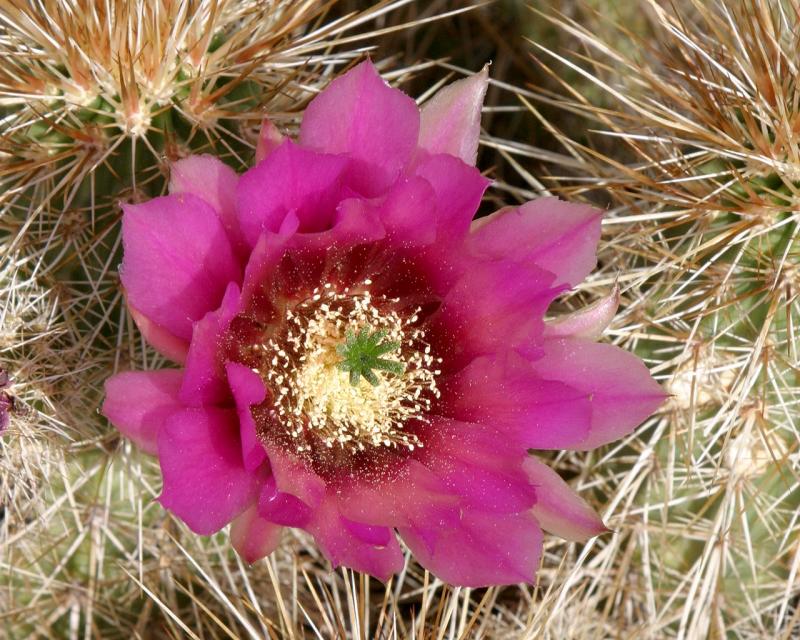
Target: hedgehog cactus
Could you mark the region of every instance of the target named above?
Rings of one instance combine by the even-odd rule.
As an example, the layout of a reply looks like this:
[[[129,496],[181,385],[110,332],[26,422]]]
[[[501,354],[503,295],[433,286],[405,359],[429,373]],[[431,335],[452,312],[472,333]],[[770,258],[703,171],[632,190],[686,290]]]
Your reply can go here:
[[[365,637],[744,638],[789,637],[798,624],[800,591],[798,456],[798,228],[800,205],[800,0],[740,0],[729,2],[638,0],[611,13],[603,0],[589,0],[581,22],[556,14],[541,16],[586,50],[581,57],[535,45],[531,48],[564,91],[518,92],[536,120],[551,116],[545,127],[568,153],[561,156],[492,139],[528,188],[541,189],[530,157],[563,158],[547,186],[569,198],[610,199],[599,271],[576,295],[583,302],[619,284],[623,310],[611,327],[612,340],[640,354],[674,394],[669,410],[624,441],[592,454],[560,454],[552,461],[588,497],[608,506],[604,521],[615,533],[564,553],[561,543],[548,543],[539,573],[540,589],[476,592],[446,587],[411,563],[386,589],[353,572],[328,573],[319,552],[301,535],[291,535],[271,559],[246,570],[220,534],[204,540],[189,535],[157,506],[158,466],[123,442],[97,414],[103,381],[114,369],[157,369],[163,362],[142,341],[126,308],[118,280],[120,203],[139,202],[166,192],[171,161],[192,154],[211,152],[239,171],[252,163],[265,114],[291,134],[305,105],[334,75],[362,57],[375,36],[425,20],[426,3],[391,0],[348,14],[349,3],[302,0],[11,0],[0,7],[0,185],[0,376],[0,411],[11,419],[0,441],[0,628],[7,637]],[[603,15],[621,15],[626,24],[613,25]],[[502,190],[530,196],[513,183]]]
[[[625,310],[613,333],[632,344],[668,382],[674,399],[668,415],[629,441],[628,458],[591,460],[608,479],[598,487],[618,497],[618,508],[607,520],[619,532],[600,553],[583,555],[570,576],[582,584],[581,603],[617,602],[620,628],[643,630],[644,637],[785,637],[796,623],[796,603],[800,592],[797,508],[800,504],[797,415],[800,396],[797,347],[800,181],[800,36],[796,28],[800,2],[756,0],[728,3],[691,0],[670,4],[640,0],[654,37],[646,39],[589,11],[583,23],[553,13],[547,18],[587,49],[585,58],[571,58],[537,45],[534,53],[555,76],[564,65],[584,80],[585,94],[567,85],[558,105],[584,117],[591,136],[579,142],[552,128],[570,155],[569,176],[552,179],[553,189],[574,196],[600,190],[612,198],[599,284],[618,278]],[[565,628],[564,613],[573,609],[552,609],[544,628]],[[605,567],[600,578],[589,580],[590,570]]]

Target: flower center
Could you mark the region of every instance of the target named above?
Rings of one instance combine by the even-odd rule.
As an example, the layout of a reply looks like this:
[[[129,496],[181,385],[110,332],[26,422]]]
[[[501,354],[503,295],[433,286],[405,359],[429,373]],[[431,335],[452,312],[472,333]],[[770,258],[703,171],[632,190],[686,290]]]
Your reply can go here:
[[[420,439],[406,428],[410,420],[425,421],[433,400],[440,395],[436,383],[438,359],[432,355],[423,330],[418,326],[420,309],[404,314],[397,310],[399,299],[373,298],[368,288],[372,281],[365,280],[356,292],[348,288],[338,291],[330,284],[313,291],[310,297],[286,310],[283,331],[250,348],[258,353],[261,366],[255,367],[271,389],[278,423],[285,428],[300,453],[313,451],[320,442],[328,449],[336,447],[352,451],[363,451],[370,447],[404,447],[410,450],[423,445]]]

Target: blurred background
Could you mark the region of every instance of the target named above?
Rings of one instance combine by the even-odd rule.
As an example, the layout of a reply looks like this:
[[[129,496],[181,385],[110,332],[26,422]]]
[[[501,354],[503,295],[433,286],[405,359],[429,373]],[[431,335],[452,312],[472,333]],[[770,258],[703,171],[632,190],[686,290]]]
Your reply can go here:
[[[0,4],[0,180],[2,184],[0,231],[0,365],[13,380],[0,399],[15,398],[10,424],[0,443],[0,630],[8,638],[246,638],[797,638],[800,627],[798,441],[798,223],[800,219],[800,1],[796,0],[454,1],[339,2],[11,0]],[[164,192],[170,160],[194,152],[216,152],[239,171],[249,165],[263,115],[291,134],[306,103],[333,77],[368,54],[392,83],[423,100],[431,89],[491,63],[478,166],[495,181],[481,213],[546,194],[591,202],[607,210],[597,272],[557,304],[556,313],[590,303],[620,285],[621,309],[604,338],[638,353],[672,395],[661,411],[625,440],[596,451],[552,454],[552,465],[602,513],[612,532],[581,545],[548,538],[537,587],[470,590],[445,586],[413,564],[388,586],[347,571],[330,572],[309,539],[293,534],[270,559],[246,570],[221,535],[197,539],[152,502],[159,488],[158,465],[132,448],[97,414],[104,378],[117,369],[159,367],[159,357],[144,345],[124,307],[118,281],[120,202]]]

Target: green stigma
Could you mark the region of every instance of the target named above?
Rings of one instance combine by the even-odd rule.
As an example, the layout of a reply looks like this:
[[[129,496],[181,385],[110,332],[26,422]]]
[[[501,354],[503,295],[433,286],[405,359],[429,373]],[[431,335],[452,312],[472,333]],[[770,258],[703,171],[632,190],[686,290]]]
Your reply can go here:
[[[349,372],[350,385],[357,386],[362,375],[372,386],[378,385],[378,378],[373,370],[379,370],[398,375],[403,373],[404,365],[399,362],[380,357],[400,347],[400,342],[382,342],[387,335],[387,330],[378,330],[371,333],[368,327],[363,327],[357,334],[351,330],[346,331],[346,343],[336,346],[337,353],[344,359],[336,365],[342,370]]]

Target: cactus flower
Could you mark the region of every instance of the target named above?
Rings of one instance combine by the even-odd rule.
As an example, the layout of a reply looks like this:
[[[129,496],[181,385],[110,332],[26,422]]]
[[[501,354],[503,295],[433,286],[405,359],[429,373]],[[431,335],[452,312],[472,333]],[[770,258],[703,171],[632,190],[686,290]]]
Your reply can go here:
[[[173,164],[169,195],[124,207],[122,281],[131,313],[148,342],[178,365],[157,371],[122,372],[107,380],[104,413],[118,429],[158,459],[164,479],[160,502],[198,534],[209,535],[230,524],[232,546],[250,563],[274,551],[284,526],[309,531],[330,562],[386,579],[404,566],[403,542],[421,564],[447,583],[472,587],[533,581],[539,563],[543,529],[579,541],[605,531],[601,519],[559,476],[528,450],[591,449],[627,434],[660,405],[664,395],[640,360],[615,346],[594,342],[617,308],[614,298],[556,322],[544,322],[549,304],[593,269],[602,213],[588,206],[544,198],[472,222],[488,182],[475,167],[486,70],[441,89],[420,111],[413,99],[387,85],[366,61],[335,80],[307,106],[297,140],[285,139],[267,123],[255,165],[241,176],[212,156],[192,156]]]

